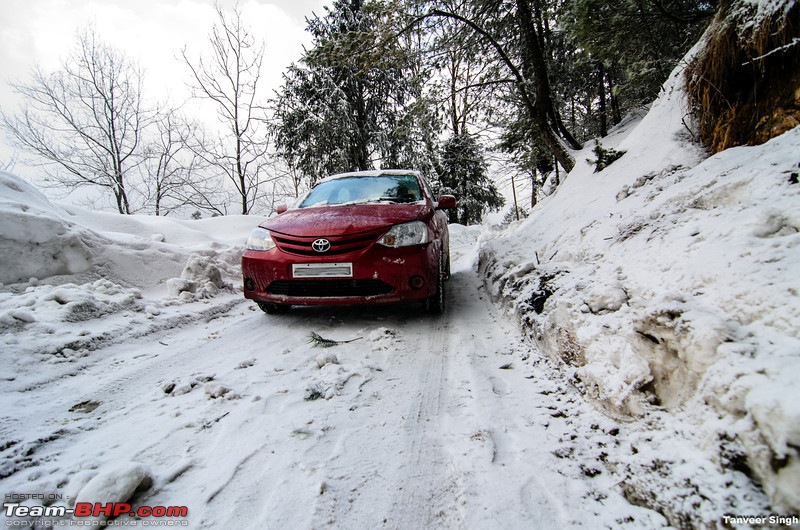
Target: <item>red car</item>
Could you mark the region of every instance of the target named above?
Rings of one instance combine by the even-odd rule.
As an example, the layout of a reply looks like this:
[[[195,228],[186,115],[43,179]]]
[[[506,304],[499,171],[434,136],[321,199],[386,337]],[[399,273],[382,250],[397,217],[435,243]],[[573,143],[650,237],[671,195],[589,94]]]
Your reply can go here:
[[[269,218],[251,233],[242,260],[244,296],[253,300],[267,313],[283,312],[293,305],[344,305],[423,302],[429,312],[440,313],[444,306],[444,281],[449,277],[449,235],[446,215],[442,210],[455,207],[456,201],[452,195],[442,195],[434,199],[429,183],[419,172],[407,170],[382,170],[339,174],[322,180],[297,202],[294,208],[279,207],[277,216]]]

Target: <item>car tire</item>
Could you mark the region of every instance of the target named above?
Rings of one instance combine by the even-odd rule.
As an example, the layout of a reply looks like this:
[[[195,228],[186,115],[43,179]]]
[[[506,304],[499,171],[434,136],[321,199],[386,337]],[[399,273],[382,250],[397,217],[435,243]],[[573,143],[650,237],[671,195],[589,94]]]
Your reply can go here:
[[[437,286],[436,291],[429,297],[425,300],[425,312],[432,314],[440,314],[444,311],[445,305],[445,288],[443,264],[441,257],[439,261]]]
[[[257,302],[257,304],[261,310],[268,314],[282,314],[286,313],[290,310],[291,306],[279,304],[262,302]]]

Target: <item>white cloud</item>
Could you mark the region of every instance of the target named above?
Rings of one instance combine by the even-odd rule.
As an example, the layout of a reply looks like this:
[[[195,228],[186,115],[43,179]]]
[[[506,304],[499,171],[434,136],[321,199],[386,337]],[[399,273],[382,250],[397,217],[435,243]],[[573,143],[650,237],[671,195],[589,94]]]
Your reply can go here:
[[[169,98],[173,104],[183,103],[187,96],[188,69],[179,57],[181,49],[186,46],[191,58],[208,52],[208,36],[217,18],[213,0],[62,0],[1,0],[0,5],[0,109],[13,113],[20,101],[8,82],[26,82],[34,66],[41,66],[46,72],[58,69],[75,45],[77,33],[92,25],[104,42],[138,63],[144,71],[144,87],[147,98],[162,101]],[[329,0],[218,0],[223,9],[232,9],[238,2],[246,25],[256,38],[265,42],[265,53],[262,68],[261,88],[268,97],[280,85],[282,72],[290,63],[299,59],[303,45],[310,42],[305,21],[313,12],[324,14],[323,5]],[[9,148],[4,145],[5,139],[0,135],[0,164],[11,157]]]
[[[90,1],[68,0],[4,0],[0,5],[0,60],[4,85],[0,91],[0,103],[5,107],[14,99],[6,82],[26,79],[33,65],[40,65],[46,70],[57,69],[73,47],[77,31],[92,25],[105,42],[139,63],[145,71],[145,89],[158,95],[182,93],[189,72],[179,59],[180,50],[186,45],[193,56],[206,51],[210,31],[216,19],[213,2],[209,0]],[[264,85],[277,88],[285,67],[300,56],[303,44],[309,41],[305,28],[305,16],[310,16],[312,11],[321,12],[323,0],[273,1],[248,0],[239,2],[245,22],[256,38],[265,42],[266,49],[262,73]],[[219,3],[225,8],[233,7],[235,2],[228,0]]]

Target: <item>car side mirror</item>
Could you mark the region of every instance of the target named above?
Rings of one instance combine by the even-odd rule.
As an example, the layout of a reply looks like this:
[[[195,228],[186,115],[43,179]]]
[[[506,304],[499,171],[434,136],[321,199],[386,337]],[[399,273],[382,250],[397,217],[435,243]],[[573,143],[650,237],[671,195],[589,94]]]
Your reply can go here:
[[[288,206],[285,204],[281,204],[276,207],[276,213],[279,214],[285,213],[288,209]]]
[[[456,206],[456,198],[451,195],[441,195],[437,197],[437,209],[443,210],[455,208]]]

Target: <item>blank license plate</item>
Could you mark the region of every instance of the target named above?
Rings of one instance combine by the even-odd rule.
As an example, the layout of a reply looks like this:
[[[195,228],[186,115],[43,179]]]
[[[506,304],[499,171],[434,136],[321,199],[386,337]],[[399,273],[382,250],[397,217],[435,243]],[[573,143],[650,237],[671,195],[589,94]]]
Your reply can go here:
[[[316,263],[312,264],[292,264],[292,273],[294,278],[345,278],[353,276],[353,270],[352,263]]]

